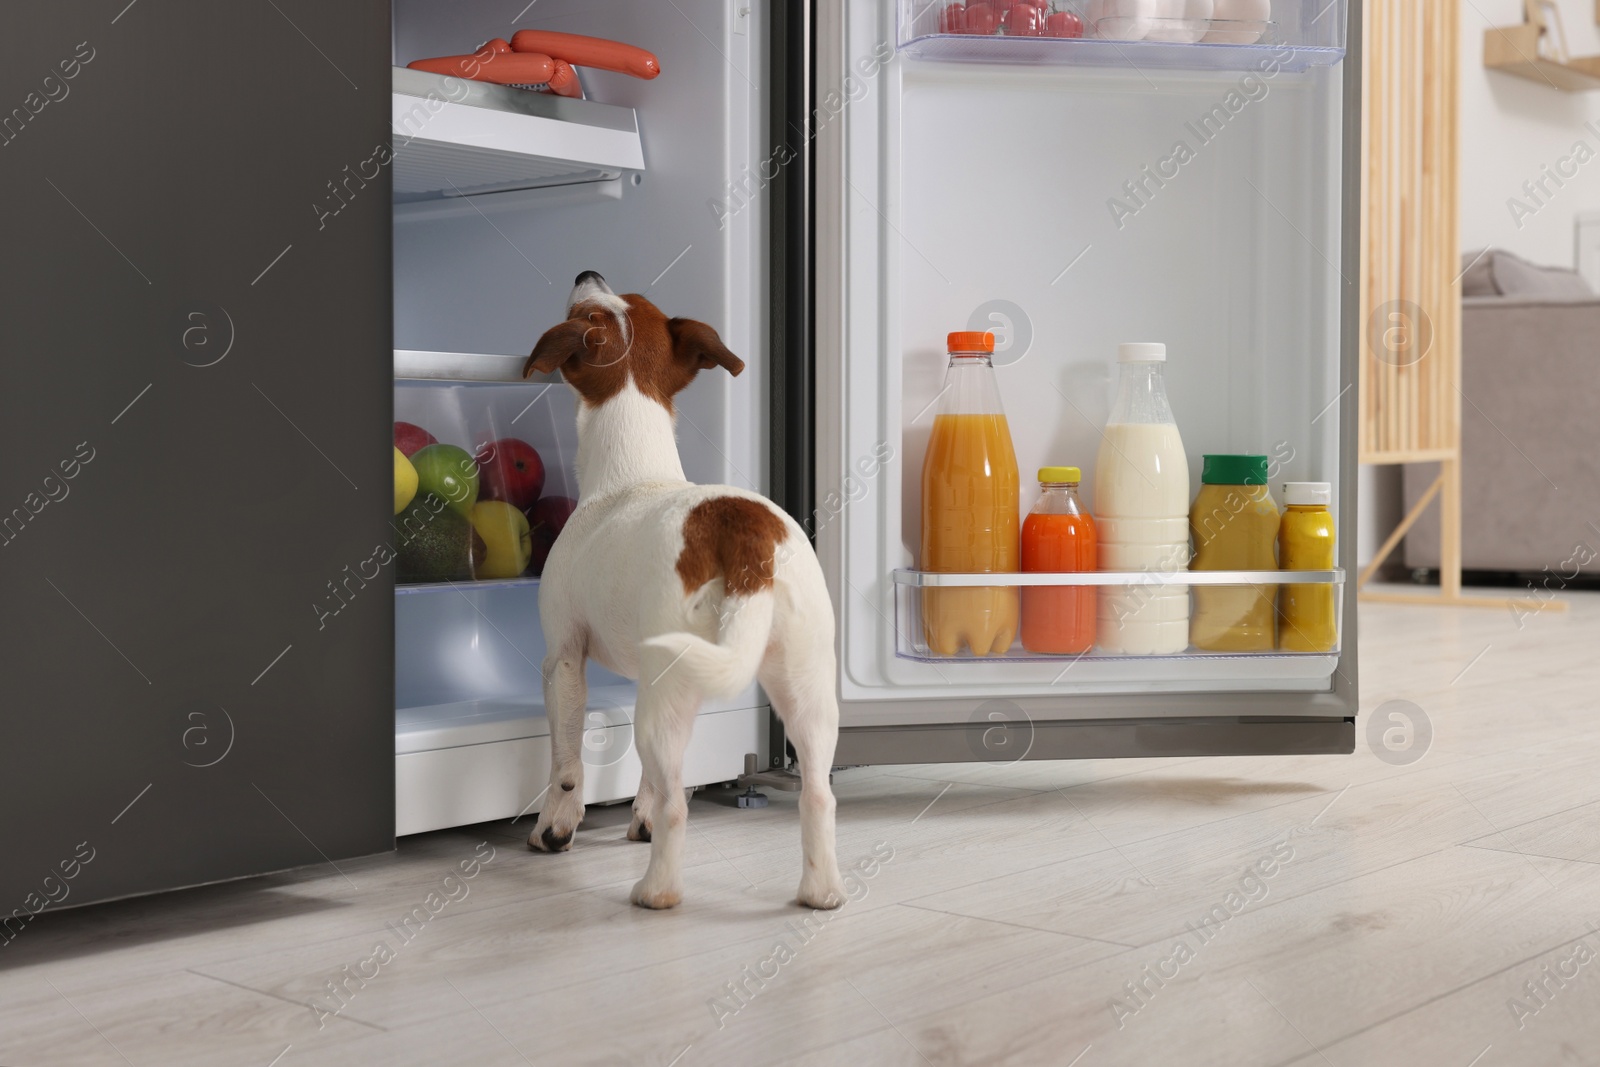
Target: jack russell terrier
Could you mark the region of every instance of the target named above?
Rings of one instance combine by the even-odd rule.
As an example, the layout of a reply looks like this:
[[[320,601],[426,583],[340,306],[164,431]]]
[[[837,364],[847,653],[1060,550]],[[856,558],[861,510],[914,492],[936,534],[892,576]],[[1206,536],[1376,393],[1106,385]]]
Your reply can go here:
[[[681,765],[700,703],[707,696],[731,696],[759,679],[799,756],[803,868],[797,902],[814,908],[835,909],[846,899],[835,856],[835,801],[829,781],[838,723],[833,609],[819,564],[800,526],[765,498],[736,488],[687,483],[676,446],[673,398],[704,369],[720,367],[737,376],[745,367],[709,325],[689,319],[669,319],[641,294],[615,295],[598,272],[579,274],[569,298],[567,320],[543,334],[524,367],[524,376],[558,370],[577,394],[579,505],[550,551],[539,592],[540,616],[549,651],[543,665],[544,699],[551,732],[552,768],[547,798],[528,844],[548,853],[566,850],[584,814],[581,744],[587,693],[585,666],[588,658],[639,683],[634,733],[644,769],[627,838],[652,843],[648,868],[630,898],[646,908],[669,908],[680,903],[687,808]]]

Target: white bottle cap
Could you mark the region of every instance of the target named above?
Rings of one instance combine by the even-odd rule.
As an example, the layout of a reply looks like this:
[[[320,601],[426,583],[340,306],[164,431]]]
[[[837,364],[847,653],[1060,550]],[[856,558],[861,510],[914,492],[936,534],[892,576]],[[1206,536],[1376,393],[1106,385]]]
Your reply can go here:
[[[1283,482],[1284,499],[1286,506],[1308,506],[1319,505],[1326,506],[1331,504],[1331,485],[1326,482]]]
[[[1118,363],[1166,361],[1166,346],[1162,343],[1140,342],[1125,342],[1118,345]]]

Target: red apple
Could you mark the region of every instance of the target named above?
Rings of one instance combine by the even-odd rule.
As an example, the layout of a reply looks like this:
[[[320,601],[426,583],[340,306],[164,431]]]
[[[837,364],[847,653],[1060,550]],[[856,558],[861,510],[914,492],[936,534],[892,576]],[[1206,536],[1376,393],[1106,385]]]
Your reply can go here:
[[[394,422],[394,446],[409,458],[416,452],[424,447],[438,443],[435,437],[420,427],[407,422]]]
[[[965,32],[965,7],[961,2],[947,4],[940,12],[939,19],[939,32],[946,34],[959,34]]]
[[[538,500],[546,479],[545,467],[537,451],[525,441],[507,437],[481,444],[475,456],[480,470],[480,499],[504,501],[519,509],[528,509]]]
[[[533,548],[528,570],[533,575],[541,574],[550,551],[569,518],[578,506],[578,502],[570,498],[553,496],[539,499],[526,512],[529,522]]]
[[[1082,22],[1078,15],[1070,11],[1053,12],[1045,17],[1044,36],[1063,38],[1078,38],[1082,36],[1083,30]]]

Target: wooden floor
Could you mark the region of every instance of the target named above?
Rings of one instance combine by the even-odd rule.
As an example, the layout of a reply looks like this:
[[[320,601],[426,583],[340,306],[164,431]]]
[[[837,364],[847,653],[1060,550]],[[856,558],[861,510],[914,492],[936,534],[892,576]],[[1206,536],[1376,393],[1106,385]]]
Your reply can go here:
[[[522,844],[528,820],[406,838],[397,854],[242,883],[42,916],[5,950],[0,973],[0,1065],[289,1066],[313,1065],[730,1064],[1376,1065],[1600,1064],[1600,594],[1572,594],[1570,611],[1514,620],[1508,612],[1383,606],[1362,609],[1363,716],[1396,699],[1412,702],[1432,724],[1426,755],[1406,765],[1381,759],[1363,738],[1352,757],[1112,761],[853,769],[837,773],[841,864],[859,870],[846,908],[823,921],[790,903],[800,872],[794,795],[774,793],[768,809],[745,812],[703,795],[692,803],[686,902],[672,913],[647,913],[626,903],[647,849],[624,840],[626,807],[593,810],[570,855],[530,854]],[[493,852],[470,880],[459,864]]]

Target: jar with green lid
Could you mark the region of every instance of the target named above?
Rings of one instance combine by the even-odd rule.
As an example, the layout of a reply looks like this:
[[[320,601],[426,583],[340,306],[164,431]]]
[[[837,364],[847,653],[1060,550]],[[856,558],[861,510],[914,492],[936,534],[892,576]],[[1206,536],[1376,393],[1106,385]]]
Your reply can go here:
[[[1276,548],[1280,519],[1279,509],[1268,488],[1268,461],[1265,455],[1204,455],[1201,486],[1190,512],[1190,528],[1194,549],[1190,570],[1278,570]],[[1276,645],[1276,585],[1194,586],[1189,640],[1194,647],[1211,651],[1273,651]]]

